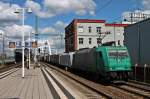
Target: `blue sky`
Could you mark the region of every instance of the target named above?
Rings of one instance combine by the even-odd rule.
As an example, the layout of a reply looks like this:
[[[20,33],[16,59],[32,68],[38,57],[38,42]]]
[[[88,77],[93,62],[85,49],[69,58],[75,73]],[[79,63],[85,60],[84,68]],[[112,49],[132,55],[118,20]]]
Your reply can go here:
[[[96,7],[95,11],[96,9],[95,15],[88,15],[90,14],[82,15],[77,15],[73,12],[66,13],[62,14],[64,13],[48,18],[39,18],[39,26],[43,28],[49,26],[50,26],[57,22],[58,20],[63,22],[67,24],[70,22],[71,22],[72,19],[77,18],[95,19],[103,19],[107,21],[108,22],[116,22],[121,21],[121,16],[123,12],[128,11],[132,11],[136,9],[142,8],[142,4],[141,4],[140,0],[94,0],[95,4],[96,2]],[[34,26],[35,21],[34,19],[34,15],[32,14],[33,15],[28,15],[28,16],[25,22],[30,25]],[[25,4],[25,0],[17,0],[13,0],[13,3],[19,4],[21,6]],[[32,0],[39,3],[43,8],[43,0]],[[23,1],[24,1],[23,3],[22,1]]]
[[[41,34],[54,34],[56,35],[62,33],[64,34],[64,30],[65,26],[69,24],[73,19],[101,19],[106,20],[107,23],[119,22],[123,21],[122,16],[126,16],[128,13],[133,12],[140,12],[150,14],[150,0],[29,0],[31,1],[26,0],[0,0],[0,22],[1,22],[0,26],[0,30],[3,30],[5,33],[5,35],[14,36],[14,37],[18,36],[21,37],[21,33],[23,29],[21,25],[21,17],[14,13],[14,9],[17,9],[24,6],[25,7],[29,7],[31,8],[33,12],[32,14],[27,14],[26,12],[25,19],[25,36],[28,36],[29,32],[34,29],[35,25],[35,15],[38,16],[38,20],[39,32]],[[53,36],[45,36],[48,37],[43,39],[49,39],[52,44],[55,48],[59,46],[62,44],[60,40],[61,39],[59,35],[55,37]],[[11,41],[15,40],[18,41],[22,39],[11,38],[13,37],[9,38],[7,38],[8,40],[6,41]],[[11,1],[11,6],[9,6],[10,1]],[[64,40],[63,42],[63,47],[64,45]]]
[[[95,14],[95,15],[86,14],[82,15],[78,15],[74,13],[76,12],[71,11],[66,13],[62,13],[57,15],[55,15],[52,17],[40,18],[39,16],[39,27],[42,28],[51,26],[58,21],[62,21],[63,23],[68,24],[72,19],[77,18],[95,19],[103,19],[107,21],[108,22],[120,22],[122,19],[122,13],[128,11],[132,11],[136,10],[140,8],[141,9],[143,8],[142,1],[144,0],[86,0],[89,1],[93,1],[96,5],[95,10],[94,8]],[[28,15],[25,21],[25,23],[34,27],[35,25],[35,13]],[[7,2],[11,1],[12,4],[18,4],[20,6],[24,6],[26,1],[26,0],[0,0],[9,3]],[[45,7],[43,3],[45,1],[49,1],[47,0],[31,0],[34,1],[36,3],[37,3],[43,8],[41,9],[46,9],[43,7]],[[58,0],[54,0],[55,1],[60,1]],[[50,1],[54,1],[52,0],[50,0]]]
[[[107,2],[111,0],[97,0],[94,2],[98,1],[102,1],[100,2],[98,2],[96,10],[96,12],[97,10],[96,15],[93,16],[89,15],[84,15],[82,16],[76,15],[73,13],[64,14],[60,15],[50,18],[44,19],[39,19],[44,21],[40,21],[40,22],[45,25],[41,25],[44,26],[46,25],[55,23],[58,20],[60,20],[66,23],[69,23],[72,19],[76,18],[80,18],[95,19],[104,19],[108,21],[109,22],[117,21],[119,20],[120,22],[121,18],[121,14],[125,11],[134,9],[134,2],[133,2],[129,0],[112,0],[112,2],[108,5],[102,8],[101,7],[107,3]]]

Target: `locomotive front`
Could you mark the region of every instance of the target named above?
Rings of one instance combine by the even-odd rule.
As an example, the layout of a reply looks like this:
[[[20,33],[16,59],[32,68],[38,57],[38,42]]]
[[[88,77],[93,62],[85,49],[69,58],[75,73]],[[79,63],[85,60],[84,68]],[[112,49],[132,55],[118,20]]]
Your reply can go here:
[[[128,51],[126,47],[121,47],[117,46],[119,47],[110,48],[109,47],[107,51],[108,61],[108,69],[110,77],[120,79],[128,79],[129,77],[129,75],[131,71],[131,62],[130,57]]]

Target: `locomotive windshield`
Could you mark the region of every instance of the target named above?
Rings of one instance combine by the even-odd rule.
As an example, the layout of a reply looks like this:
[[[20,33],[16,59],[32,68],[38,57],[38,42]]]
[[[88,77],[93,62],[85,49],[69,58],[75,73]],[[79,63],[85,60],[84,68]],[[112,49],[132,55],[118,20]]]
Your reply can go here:
[[[113,50],[109,51],[109,57],[122,57],[120,58],[124,57],[128,57],[128,55],[127,51],[122,51],[124,50],[120,51],[122,50],[115,51],[111,51]]]

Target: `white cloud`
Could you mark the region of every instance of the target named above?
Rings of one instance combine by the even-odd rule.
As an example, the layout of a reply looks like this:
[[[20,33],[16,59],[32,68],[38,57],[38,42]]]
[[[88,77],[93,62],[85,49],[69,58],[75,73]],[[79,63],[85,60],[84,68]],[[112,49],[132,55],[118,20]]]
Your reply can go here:
[[[122,18],[128,20],[126,21],[131,21],[131,14],[129,13],[134,13],[132,12],[139,14],[137,13],[146,14],[150,14],[150,5],[149,7],[150,3],[150,0],[142,0],[140,1],[143,6],[143,9],[141,10],[130,11],[126,11],[122,13]],[[134,22],[139,21],[143,19],[141,19],[133,19],[133,21],[136,21]]]
[[[51,33],[56,33],[57,30],[55,28],[51,27],[45,27],[47,28],[40,29],[40,32],[44,34]]]
[[[95,11],[96,5],[94,1],[95,0],[44,0],[43,2],[43,6],[36,2],[32,1],[28,1],[26,2],[26,6],[31,8],[35,14],[36,14],[40,17],[46,18],[44,17],[50,17],[65,13],[69,12],[73,12],[78,15],[84,15],[86,14],[95,15]]]
[[[55,27],[60,27],[64,28],[67,24],[65,24],[65,23],[61,21],[57,21],[55,24]]]
[[[6,26],[4,29],[4,30],[6,34],[5,33],[6,36],[15,37],[22,37],[22,33],[24,30],[24,35],[27,36],[28,36],[31,31],[33,30],[31,26],[27,25],[26,25],[23,27],[19,25],[15,24],[11,26]]]
[[[5,43],[4,41],[5,45],[5,52],[8,53],[13,53],[14,51],[14,50],[9,48],[9,42],[11,41],[15,42],[18,41],[22,41],[22,31],[24,31],[25,40],[27,40],[29,37],[29,33],[34,30],[33,29],[31,26],[27,25],[26,25],[23,27],[19,25],[15,24],[11,25],[13,26],[9,26],[3,27],[3,30],[0,30],[1,31],[5,32],[4,33],[4,37]],[[2,39],[0,39],[0,45],[2,45],[3,41],[2,43]]]
[[[64,29],[67,24],[65,24],[65,23],[61,21],[57,21],[53,26],[51,26],[39,29],[39,32],[43,34],[55,34],[64,33]]]
[[[5,44],[7,49],[8,47],[8,43],[11,41],[15,42],[18,41],[22,41],[22,32],[24,29],[24,35],[25,33],[24,37],[25,35],[25,40],[27,40],[29,36],[29,34],[32,30],[32,27],[27,25],[24,26],[24,28],[21,26],[15,24],[12,26],[8,26],[3,29],[5,37]]]
[[[27,37],[29,33],[29,32],[32,28],[31,26],[25,25],[25,27],[24,28],[21,26],[16,24],[19,22],[20,22],[21,18],[22,17],[18,14],[14,13],[16,9],[20,9],[20,6],[16,4],[12,4],[11,7],[9,3],[5,3],[1,1],[0,2],[0,30],[4,31],[5,47],[6,53],[12,51],[10,50],[14,51],[13,50],[8,48],[8,45],[10,41],[21,41],[22,37],[22,30],[24,29],[25,33],[25,39],[27,39]],[[0,44],[2,47],[2,39],[0,39]]]
[[[65,28],[67,25],[67,24],[61,21],[57,21],[54,25],[55,29],[58,30],[59,30],[59,32],[63,33]]]
[[[42,10],[42,8],[40,4],[36,2],[32,1],[27,1],[25,5],[30,8],[31,8],[34,13],[40,17],[44,18],[47,17],[51,17],[55,15],[53,13],[49,13],[49,11],[46,11]]]
[[[142,3],[145,10],[150,10],[150,5],[149,7],[150,3],[150,0],[142,0]]]
[[[42,28],[39,30],[39,33],[44,34],[48,34],[47,38],[42,39],[41,37],[41,40],[39,40],[40,45],[42,45],[48,40],[50,42],[52,50],[53,49],[59,49],[58,52],[64,52],[64,45],[65,47],[64,42],[65,42],[64,39],[64,29],[67,24],[65,24],[65,23],[61,21],[57,21],[54,25],[48,27]]]
[[[0,1],[0,24],[1,22],[0,26],[4,26],[11,25],[16,22],[20,19],[19,14],[18,16],[15,12],[14,14],[15,10],[16,9],[20,8],[21,7],[15,4],[11,4],[13,5],[11,7],[8,3],[4,3]]]

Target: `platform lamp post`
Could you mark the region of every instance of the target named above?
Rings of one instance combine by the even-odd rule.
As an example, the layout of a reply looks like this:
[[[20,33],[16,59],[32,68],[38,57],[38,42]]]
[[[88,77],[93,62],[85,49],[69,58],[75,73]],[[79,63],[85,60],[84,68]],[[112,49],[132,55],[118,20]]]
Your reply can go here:
[[[29,32],[29,70],[30,68],[30,56],[31,44],[31,32]]]
[[[31,34],[36,34],[32,31],[30,32],[29,33],[29,45],[30,43],[29,47],[29,70],[31,66],[31,57],[30,53],[31,53],[32,44],[31,43],[32,43],[31,40],[32,42],[31,38]]]
[[[22,13],[22,28],[23,26],[22,35],[22,78],[24,78],[24,50],[25,46],[24,33],[24,28],[25,14],[26,10],[29,14],[30,13],[32,12],[30,8],[23,8],[25,7],[17,9],[16,9],[15,13]]]

